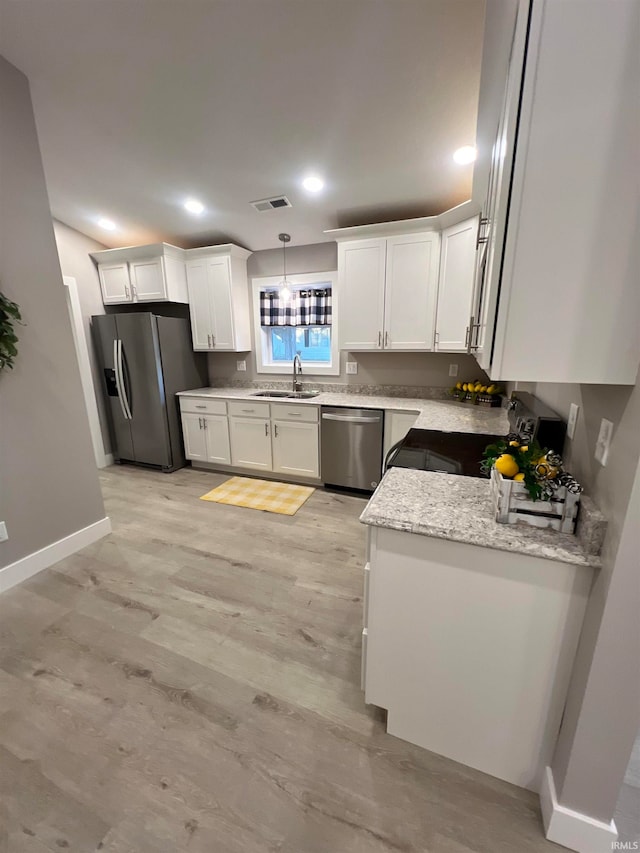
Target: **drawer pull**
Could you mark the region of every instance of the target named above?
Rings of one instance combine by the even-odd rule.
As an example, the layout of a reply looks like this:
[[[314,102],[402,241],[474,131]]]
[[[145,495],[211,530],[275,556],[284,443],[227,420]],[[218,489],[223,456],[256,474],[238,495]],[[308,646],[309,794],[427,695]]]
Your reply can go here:
[[[248,409],[242,409],[242,412],[247,413],[252,413],[256,410],[252,408]]]
[[[206,409],[206,405],[195,405],[195,408],[200,409]]]
[[[294,417],[298,417],[302,416],[302,413],[298,412],[286,412],[287,416]]]

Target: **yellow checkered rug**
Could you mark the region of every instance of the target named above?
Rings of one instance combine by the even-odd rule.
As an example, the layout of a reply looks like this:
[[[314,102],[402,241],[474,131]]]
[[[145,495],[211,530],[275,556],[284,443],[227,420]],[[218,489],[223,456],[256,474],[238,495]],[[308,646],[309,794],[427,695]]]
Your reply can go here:
[[[293,516],[316,489],[309,487],[250,478],[238,477],[232,477],[221,485],[201,497],[202,500]]]

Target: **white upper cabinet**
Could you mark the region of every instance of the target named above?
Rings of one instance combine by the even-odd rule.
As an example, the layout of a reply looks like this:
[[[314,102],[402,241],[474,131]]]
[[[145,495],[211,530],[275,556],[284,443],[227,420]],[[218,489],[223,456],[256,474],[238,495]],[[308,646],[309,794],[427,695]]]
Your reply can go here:
[[[228,245],[187,250],[187,280],[194,350],[221,351],[247,351],[251,350],[249,298],[246,269],[246,260],[250,253],[236,246]]]
[[[483,205],[483,216],[489,220],[483,231],[475,309],[480,325],[472,339],[472,349],[492,379],[566,383],[635,384],[640,356],[640,295],[637,247],[637,181],[638,124],[631,119],[637,98],[637,43],[628,34],[637,31],[637,0],[592,0],[587,4],[521,1],[515,32],[504,32],[503,4],[488,0],[477,132],[479,152],[491,147],[489,133],[493,134],[493,159],[487,175],[480,166],[474,175],[474,199]],[[501,81],[496,79],[498,35],[510,60]]]
[[[435,350],[439,351],[452,352],[466,352],[470,342],[471,327],[475,322],[471,319],[476,261],[476,244],[479,218],[475,217],[444,229],[441,236],[441,252],[436,319]]]
[[[132,296],[128,265],[125,261],[118,263],[106,263],[98,265],[99,278],[102,292],[103,301],[104,305],[131,302]]]
[[[341,349],[354,350],[370,350],[382,348],[382,337],[384,322],[386,241],[382,239],[372,239],[338,243],[338,280],[340,344]]]
[[[438,268],[439,233],[429,232],[339,242],[338,249],[340,348],[348,350],[387,350],[426,351],[432,349],[435,313]]]
[[[436,231],[387,238],[386,275],[383,348],[388,350],[427,351],[433,349],[433,338],[439,262],[438,258],[440,238]]]
[[[106,250],[90,254],[97,264],[104,305],[137,302],[173,302],[184,303],[188,302],[184,254],[184,250],[165,243]]]

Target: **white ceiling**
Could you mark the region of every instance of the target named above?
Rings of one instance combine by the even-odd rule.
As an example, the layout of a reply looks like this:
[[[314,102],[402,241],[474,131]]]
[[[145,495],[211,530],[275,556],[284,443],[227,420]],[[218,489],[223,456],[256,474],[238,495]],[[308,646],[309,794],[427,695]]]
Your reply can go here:
[[[474,142],[484,7],[481,0],[0,0],[0,52],[29,77],[53,216],[112,247],[164,239],[185,246],[234,241],[254,250],[278,246],[278,232],[290,231],[293,245],[325,241],[324,229],[442,212],[470,197],[472,168],[453,163],[453,149]],[[249,201],[285,193],[294,207],[260,214],[249,207]],[[320,196],[311,196],[300,187],[300,180],[310,171],[325,176],[328,185]],[[181,206],[187,195],[202,199],[208,212],[193,219]],[[107,234],[94,223],[101,214],[118,222],[119,231]]]

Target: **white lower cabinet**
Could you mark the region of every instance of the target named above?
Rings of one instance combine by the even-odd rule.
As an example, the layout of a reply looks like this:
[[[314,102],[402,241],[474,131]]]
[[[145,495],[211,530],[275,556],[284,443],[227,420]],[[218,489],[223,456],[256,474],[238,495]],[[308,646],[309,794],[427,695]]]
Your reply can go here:
[[[203,418],[206,437],[206,442],[207,462],[214,463],[231,464],[230,442],[228,420],[226,415],[208,415]]]
[[[417,411],[388,411],[385,412],[383,450],[383,462],[391,447],[406,436],[407,432],[412,428],[419,414]]]
[[[317,423],[291,422],[275,419],[272,423],[273,431],[272,443],[273,455],[273,471],[291,475],[315,478],[319,478],[319,432]]]
[[[228,421],[226,415],[199,415],[192,413],[182,413],[182,424],[186,458],[195,461],[204,461],[214,463],[230,464],[231,460]]]
[[[185,451],[185,455],[187,459],[194,460],[207,461],[206,433],[203,428],[203,416],[192,413],[186,413],[182,412],[182,426]]]
[[[229,421],[229,426],[231,450],[231,465],[268,471],[272,470],[271,432],[269,420],[255,417],[244,417],[230,416]]]

